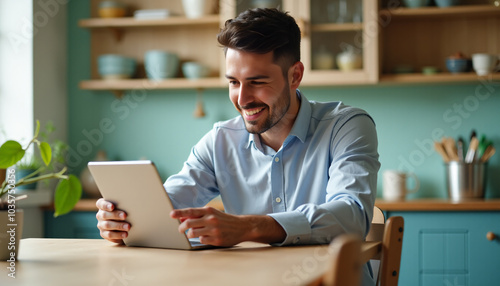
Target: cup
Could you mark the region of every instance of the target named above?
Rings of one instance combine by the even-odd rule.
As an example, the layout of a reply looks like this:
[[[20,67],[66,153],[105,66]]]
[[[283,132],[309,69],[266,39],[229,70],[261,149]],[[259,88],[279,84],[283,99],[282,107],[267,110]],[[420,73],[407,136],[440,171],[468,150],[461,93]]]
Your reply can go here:
[[[404,200],[407,194],[411,193],[415,193],[419,188],[419,181],[417,177],[414,173],[407,173],[401,172],[394,170],[386,170],[383,174],[383,196],[384,200],[391,201],[395,201]],[[410,189],[407,186],[408,182],[408,178],[412,178],[414,181],[414,187]]]
[[[176,77],[179,69],[179,59],[177,55],[166,51],[156,50],[150,50],[145,53],[144,59],[144,63],[148,79],[158,80]]]
[[[488,75],[488,74],[493,72],[498,62],[498,57],[497,55],[482,53],[476,53],[478,54],[473,54],[472,57],[473,69],[476,71],[477,75],[482,76]]]

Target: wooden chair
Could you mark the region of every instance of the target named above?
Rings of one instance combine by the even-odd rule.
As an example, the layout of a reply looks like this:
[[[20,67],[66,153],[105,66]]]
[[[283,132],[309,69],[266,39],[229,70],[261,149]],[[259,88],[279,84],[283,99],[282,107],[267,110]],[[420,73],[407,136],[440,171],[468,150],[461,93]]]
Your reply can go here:
[[[377,279],[377,285],[386,286],[392,286],[398,284],[404,226],[404,222],[403,218],[398,216],[389,218],[386,222],[382,211],[375,206],[371,229],[364,242],[357,236],[350,234],[342,235],[334,239],[330,245],[333,260],[331,266],[325,274],[308,285],[310,286],[327,285],[329,286],[360,285],[361,271],[363,265],[370,261],[374,264],[379,261],[379,266],[375,265],[378,270],[374,269]]]

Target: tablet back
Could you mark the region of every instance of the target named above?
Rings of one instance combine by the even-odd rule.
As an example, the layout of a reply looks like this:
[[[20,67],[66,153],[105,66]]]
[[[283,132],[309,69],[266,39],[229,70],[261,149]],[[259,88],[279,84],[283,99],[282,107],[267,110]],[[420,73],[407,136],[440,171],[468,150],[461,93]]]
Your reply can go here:
[[[185,234],[178,232],[179,220],[170,218],[170,213],[173,207],[156,168],[152,161],[145,160],[137,161],[109,161],[89,162],[88,167],[104,199],[115,203],[116,207],[127,213],[127,221],[132,225],[128,236],[124,241],[127,246],[136,246],[181,249],[188,249],[192,248]]]

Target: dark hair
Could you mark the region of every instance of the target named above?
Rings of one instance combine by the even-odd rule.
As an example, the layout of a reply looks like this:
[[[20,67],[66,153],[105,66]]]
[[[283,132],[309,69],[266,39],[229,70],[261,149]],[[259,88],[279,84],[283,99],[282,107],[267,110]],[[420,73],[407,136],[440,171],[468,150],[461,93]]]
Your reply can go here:
[[[234,19],[227,20],[224,27],[217,36],[218,43],[224,47],[224,53],[226,53],[228,48],[239,50],[252,53],[264,54],[269,52],[273,52],[273,58],[274,62],[281,66],[282,70],[285,76],[289,67],[300,60],[300,43],[301,37],[300,30],[293,17],[286,12],[279,11],[278,9],[268,9],[257,8],[244,11]]]

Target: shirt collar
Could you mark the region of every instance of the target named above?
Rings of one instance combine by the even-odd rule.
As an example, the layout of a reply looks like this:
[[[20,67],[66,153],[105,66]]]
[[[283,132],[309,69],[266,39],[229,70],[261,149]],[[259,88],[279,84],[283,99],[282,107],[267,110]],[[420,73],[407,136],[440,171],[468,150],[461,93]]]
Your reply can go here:
[[[305,96],[297,89],[296,93],[298,98],[300,102],[300,108],[292,128],[284,143],[285,144],[289,141],[294,137],[297,137],[301,142],[305,142],[308,131],[308,127],[310,122],[311,114],[311,106],[309,102]],[[249,133],[248,143],[246,147],[248,149],[254,142],[256,149],[262,150],[259,134],[255,134]]]

